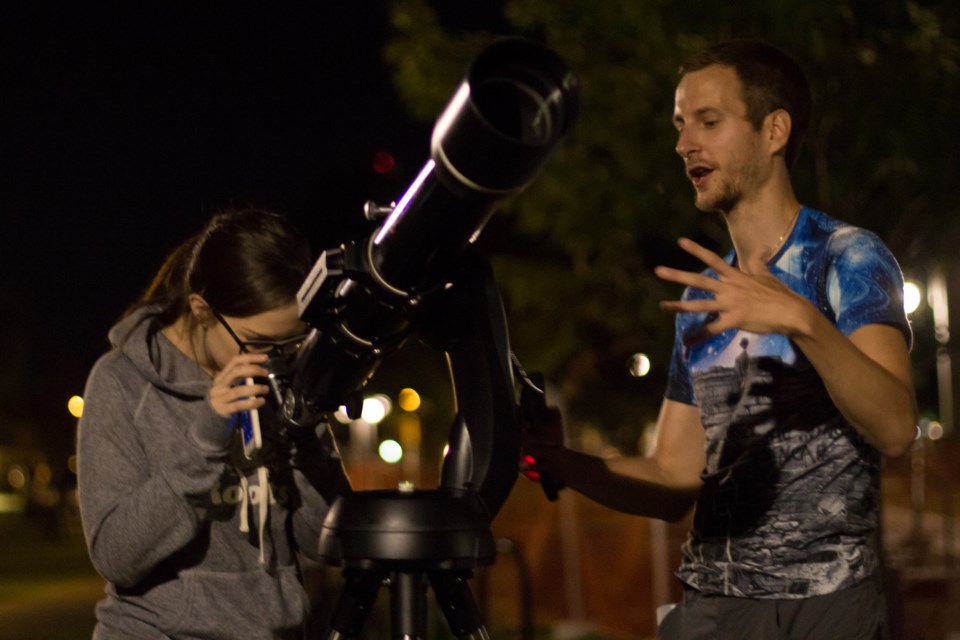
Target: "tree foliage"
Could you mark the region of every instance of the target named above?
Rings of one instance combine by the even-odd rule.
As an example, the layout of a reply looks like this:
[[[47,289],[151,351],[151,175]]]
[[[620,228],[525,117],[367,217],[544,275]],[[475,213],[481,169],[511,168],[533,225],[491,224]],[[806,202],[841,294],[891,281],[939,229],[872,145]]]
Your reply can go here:
[[[612,430],[653,419],[662,392],[672,335],[672,318],[659,312],[657,301],[680,293],[651,276],[656,263],[698,268],[676,248],[675,238],[686,234],[723,251],[729,244],[720,219],[697,212],[674,150],[675,134],[670,121],[677,65],[690,54],[714,42],[734,38],[759,38],[792,52],[811,77],[817,107],[806,145],[794,174],[801,201],[881,234],[903,263],[933,251],[948,254],[960,231],[960,223],[949,216],[957,207],[952,185],[958,170],[958,129],[950,118],[960,95],[960,42],[957,29],[960,10],[951,2],[792,0],[775,3],[753,0],[743,2],[642,0],[607,0],[591,3],[580,0],[503,0],[495,14],[465,25],[461,3],[403,0],[390,6],[392,36],[384,51],[399,94],[413,116],[427,122],[439,113],[473,57],[499,35],[522,35],[538,39],[562,55],[580,79],[583,101],[579,122],[534,185],[502,206],[484,235],[507,306],[514,348],[528,367],[543,370],[558,383],[574,412],[593,417]],[[636,351],[649,353],[655,366],[649,379],[630,379],[626,374],[626,360]]]

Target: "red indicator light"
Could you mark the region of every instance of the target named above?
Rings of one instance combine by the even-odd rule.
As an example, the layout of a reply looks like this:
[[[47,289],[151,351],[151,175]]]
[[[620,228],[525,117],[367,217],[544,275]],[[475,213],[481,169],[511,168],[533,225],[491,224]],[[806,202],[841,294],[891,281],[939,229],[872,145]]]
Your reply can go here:
[[[387,174],[395,167],[395,161],[393,157],[389,152],[383,151],[378,151],[374,153],[372,161],[372,167],[375,172],[381,174]]]

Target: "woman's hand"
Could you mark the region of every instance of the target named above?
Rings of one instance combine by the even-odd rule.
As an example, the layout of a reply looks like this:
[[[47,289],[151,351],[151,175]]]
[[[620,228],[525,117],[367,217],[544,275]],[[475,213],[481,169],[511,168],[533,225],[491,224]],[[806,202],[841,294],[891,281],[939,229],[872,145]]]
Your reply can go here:
[[[241,353],[230,360],[227,364],[214,378],[208,393],[208,401],[214,411],[225,418],[240,411],[256,409],[264,405],[265,401],[264,395],[270,391],[267,385],[248,383],[250,379],[267,376],[268,372],[262,365],[269,357],[265,354]]]

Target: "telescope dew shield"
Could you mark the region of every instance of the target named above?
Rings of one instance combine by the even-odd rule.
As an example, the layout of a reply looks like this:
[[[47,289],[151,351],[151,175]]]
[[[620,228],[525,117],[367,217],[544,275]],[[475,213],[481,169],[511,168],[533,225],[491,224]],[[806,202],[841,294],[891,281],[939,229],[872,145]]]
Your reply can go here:
[[[368,239],[324,252],[298,293],[300,317],[314,328],[298,358],[291,388],[294,399],[322,412],[334,409],[361,390],[384,356],[399,347],[409,333],[414,310],[423,298],[443,285],[468,245],[476,239],[500,199],[520,191],[534,179],[577,116],[579,106],[578,82],[556,53],[530,40],[511,39],[492,44],[472,62],[466,77],[438,119],[431,140],[431,156],[387,218]]]
[[[445,278],[450,262],[477,237],[492,214],[497,201],[522,190],[536,177],[557,145],[573,124],[579,111],[579,91],[576,79],[556,53],[530,40],[508,39],[491,45],[476,58],[463,81],[436,122],[431,141],[431,157],[384,224],[371,238],[370,263],[381,279],[397,290],[423,292],[431,289]]]

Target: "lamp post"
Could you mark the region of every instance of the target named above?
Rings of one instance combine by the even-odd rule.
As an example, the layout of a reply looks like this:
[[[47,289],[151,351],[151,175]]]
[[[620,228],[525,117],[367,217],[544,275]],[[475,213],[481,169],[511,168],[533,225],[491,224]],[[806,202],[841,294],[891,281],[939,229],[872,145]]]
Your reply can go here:
[[[926,301],[931,313],[934,328],[937,399],[939,421],[923,419],[918,427],[917,438],[911,451],[910,466],[910,491],[913,516],[911,539],[919,550],[927,548],[923,531],[923,522],[926,503],[926,440],[932,441],[952,432],[954,425],[954,401],[952,365],[950,350],[949,308],[946,277],[940,267],[935,265],[928,274],[926,282]],[[943,498],[943,554],[945,565],[948,571],[952,569],[954,550],[953,496],[949,477],[939,477],[938,486]],[[905,309],[908,315],[916,311],[922,299],[919,285],[908,281],[904,288]]]

